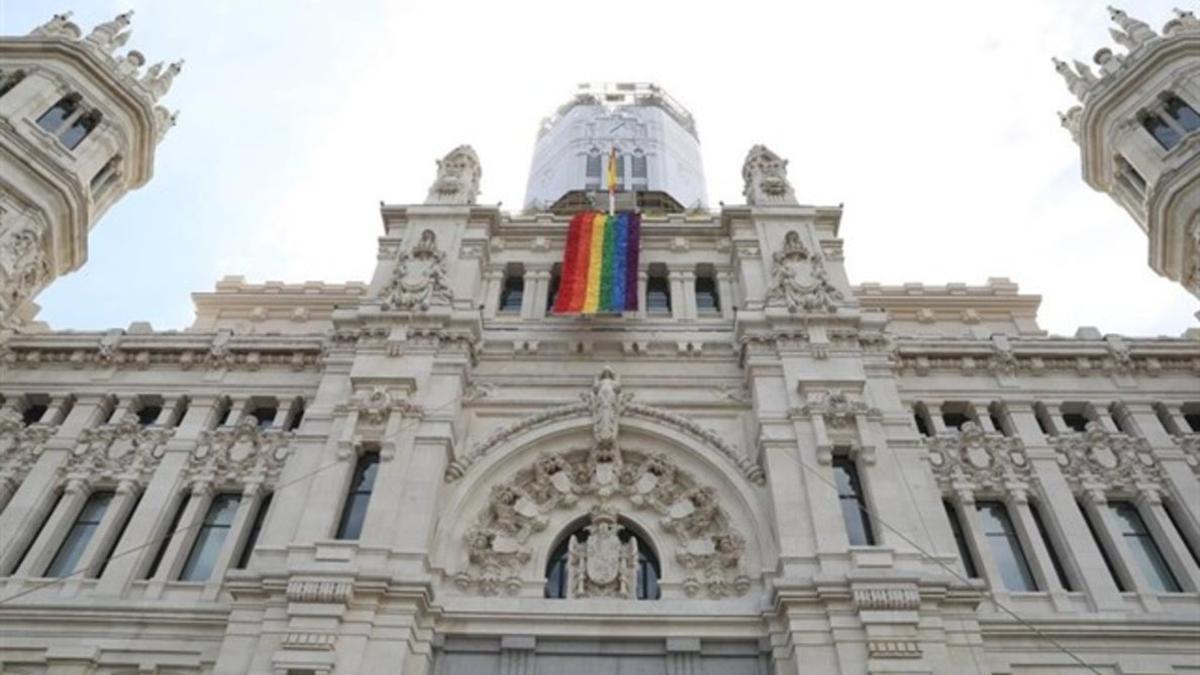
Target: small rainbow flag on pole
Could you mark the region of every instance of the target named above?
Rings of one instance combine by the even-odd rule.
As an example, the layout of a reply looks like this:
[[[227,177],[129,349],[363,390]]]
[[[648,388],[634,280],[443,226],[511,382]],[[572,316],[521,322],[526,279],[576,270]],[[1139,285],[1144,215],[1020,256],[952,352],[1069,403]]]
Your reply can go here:
[[[641,218],[640,214],[627,212],[608,214],[596,211],[587,211],[575,215],[570,222],[564,254],[560,285],[553,309],[554,314],[582,314],[617,313],[636,310],[638,306],[638,262]]]

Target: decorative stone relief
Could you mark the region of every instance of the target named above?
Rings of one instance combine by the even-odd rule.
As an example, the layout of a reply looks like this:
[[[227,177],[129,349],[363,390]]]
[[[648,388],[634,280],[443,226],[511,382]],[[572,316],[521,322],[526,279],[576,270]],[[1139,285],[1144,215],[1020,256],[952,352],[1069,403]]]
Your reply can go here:
[[[247,414],[234,427],[203,431],[189,459],[189,463],[186,471],[189,481],[209,483],[215,485],[227,484],[244,485],[256,484],[269,486],[275,483],[287,458],[292,433],[272,429],[262,430],[253,416]]]
[[[141,77],[140,82],[151,94],[154,100],[158,100],[168,92],[176,76],[181,72],[184,61],[182,59],[169,65],[164,68],[162,63],[157,63],[148,68],[146,73]]]
[[[925,439],[929,452],[929,461],[940,487],[945,493],[964,486],[973,490],[979,489],[1001,491],[1014,480],[1026,480],[1030,474],[1030,463],[1020,438],[1006,436],[997,432],[984,432],[978,424],[972,421],[964,423],[961,429]]]
[[[879,409],[868,405],[864,401],[857,399],[852,400],[845,391],[831,389],[809,393],[807,402],[795,409],[788,412],[792,415],[802,415],[806,416],[817,415],[822,416],[829,427],[836,429],[850,428],[854,426],[856,417],[861,415],[879,419],[883,415]]]
[[[74,13],[69,11],[61,14],[54,14],[50,20],[34,29],[30,33],[31,36],[43,37],[59,37],[69,39],[77,39],[82,36],[82,32],[78,26],[69,20]]]
[[[479,160],[473,148],[468,145],[460,145],[449,153],[441,160],[437,161],[437,177],[429,190],[425,204],[445,204],[468,205],[475,204],[478,196],[481,176],[481,168]]]
[[[397,258],[397,264],[391,281],[383,292],[383,309],[426,310],[436,302],[449,303],[453,297],[447,282],[446,254],[438,248],[435,233],[427,228],[421,235],[417,243],[408,251],[402,251]]]
[[[792,187],[787,178],[787,162],[763,145],[755,145],[750,150],[744,162],[742,173],[744,182],[743,193],[749,205],[767,206],[776,205],[796,205],[797,201]]]
[[[811,255],[794,229],[786,234],[782,250],[774,253],[772,275],[767,294],[768,305],[774,300],[782,300],[790,312],[805,311],[821,311],[834,312],[844,296],[829,280],[820,255]]]
[[[616,511],[609,507],[597,505],[590,512],[591,523],[586,527],[589,536],[581,543],[572,534],[568,546],[568,598],[609,597],[636,599],[636,581],[638,558],[637,540],[632,538],[622,544],[618,536],[624,528],[618,522]]]
[[[637,402],[631,393],[621,393],[618,379],[612,369],[607,367],[596,378],[591,391],[580,395],[580,401],[546,409],[523,418],[514,423],[496,430],[461,457],[450,463],[445,474],[446,483],[456,481],[466,473],[467,469],[496,446],[529,430],[553,421],[587,413],[593,416],[593,434],[598,445],[615,444],[621,416],[638,417],[662,423],[686,433],[712,446],[737,466],[741,473],[756,485],[765,485],[765,476],[761,467],[747,457],[718,433],[699,424],[687,417]]]
[[[1122,489],[1134,492],[1139,491],[1145,484],[1159,484],[1161,480],[1161,470],[1148,442],[1144,439],[1107,431],[1095,422],[1088,422],[1085,432],[1059,435],[1053,441],[1059,463],[1067,480],[1077,489]]]
[[[294,578],[288,581],[286,592],[287,599],[291,602],[320,603],[347,603],[353,598],[353,582],[345,580]]]
[[[99,478],[128,478],[141,481],[147,480],[163,455],[165,443],[174,435],[175,429],[159,429],[142,427],[135,413],[125,412],[117,422],[83,430],[79,435],[78,442],[61,470],[65,475],[93,480]]]
[[[1194,473],[1200,476],[1200,434],[1194,433],[1181,436],[1175,436],[1174,441],[1180,448],[1183,453],[1185,462],[1190,466]]]
[[[920,609],[920,597],[917,588],[908,586],[857,587],[853,587],[853,599],[857,609],[871,611],[914,611]]]
[[[55,427],[42,424],[24,425],[21,414],[10,408],[0,409],[0,483],[4,482],[19,483],[24,477],[40,455],[48,438],[54,433]]]
[[[393,396],[386,386],[376,385],[368,389],[363,389],[356,392],[344,409],[356,412],[360,424],[377,427],[383,426],[392,412],[419,417],[425,413],[423,407],[412,403],[404,398]]]
[[[673,551],[686,576],[682,585],[687,594],[721,597],[746,593],[750,581],[740,570],[745,544],[743,538],[731,529],[713,488],[699,485],[664,454],[651,455],[593,443],[590,449],[543,455],[510,480],[493,488],[487,509],[466,535],[467,567],[454,577],[459,589],[491,595],[504,591],[513,595],[521,589],[521,569],[532,557],[530,538],[547,527],[547,513],[557,509],[575,509],[584,498],[594,502],[604,519],[616,514],[619,505],[658,516],[661,527],[674,536]],[[576,550],[577,564],[585,566],[583,587],[572,591],[589,595],[620,595],[625,587],[612,577],[612,569],[621,569],[621,556],[603,543],[598,551]],[[593,554],[602,560],[590,564]]]
[[[1156,33],[1145,22],[1132,18],[1122,10],[1109,6],[1110,18],[1119,26],[1125,39],[1117,38],[1117,31],[1110,29],[1115,39],[1132,51],[1157,37]]]

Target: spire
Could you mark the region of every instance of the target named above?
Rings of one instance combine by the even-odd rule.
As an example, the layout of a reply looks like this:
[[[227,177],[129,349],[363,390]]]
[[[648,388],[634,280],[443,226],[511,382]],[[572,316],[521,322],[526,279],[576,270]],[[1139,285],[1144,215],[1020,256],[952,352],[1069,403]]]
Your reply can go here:
[[[1131,17],[1121,10],[1109,5],[1108,9],[1112,19],[1128,37],[1133,44],[1139,47],[1158,36],[1146,23]]]

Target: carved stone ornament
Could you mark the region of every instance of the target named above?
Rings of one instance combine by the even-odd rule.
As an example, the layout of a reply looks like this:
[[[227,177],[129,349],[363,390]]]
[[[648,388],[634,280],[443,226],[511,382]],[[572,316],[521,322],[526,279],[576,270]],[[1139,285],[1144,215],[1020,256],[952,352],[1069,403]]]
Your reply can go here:
[[[406,415],[421,416],[424,411],[422,406],[411,403],[404,398],[393,396],[386,386],[376,385],[368,389],[358,390],[351,399],[345,409],[357,412],[359,423],[377,427],[385,424],[391,412],[395,411]]]
[[[556,510],[577,510],[584,500],[593,502],[593,525],[603,533],[595,548],[572,545],[571,558],[571,592],[578,597],[599,595],[629,597],[628,582],[620,579],[629,570],[629,551],[622,552],[609,538],[618,506],[658,516],[661,527],[673,535],[675,556],[685,576],[682,586],[686,593],[716,598],[746,593],[750,581],[740,570],[745,544],[743,537],[731,529],[713,488],[699,485],[665,455],[623,450],[615,445],[603,449],[596,444],[590,448],[543,455],[509,481],[493,487],[487,508],[466,534],[467,566],[454,577],[460,590],[491,596],[502,591],[515,595],[522,587],[521,570],[532,557],[531,537],[547,528],[549,512]],[[636,565],[636,548],[632,560]]]
[[[74,13],[69,11],[61,14],[54,14],[50,20],[34,29],[30,33],[31,36],[45,37],[59,37],[73,40],[81,37],[82,32],[78,26],[69,20]]]
[[[801,240],[799,234],[793,230],[786,233],[782,249],[774,254],[771,282],[767,294],[768,305],[773,301],[782,301],[790,312],[807,311],[820,311],[835,312],[844,296],[829,280],[821,257],[810,253]]]
[[[474,205],[478,196],[481,176],[481,167],[478,157],[470,145],[460,145],[437,162],[437,178],[431,186],[425,204],[439,204]]]
[[[1058,461],[1067,480],[1077,489],[1097,488],[1106,490],[1119,489],[1135,492],[1147,484],[1159,484],[1161,480],[1161,470],[1148,442],[1144,439],[1107,431],[1095,422],[1089,422],[1083,433],[1071,433],[1058,436],[1053,441]]]
[[[20,481],[32,467],[43,450],[46,440],[54,433],[55,427],[42,424],[24,425],[21,414],[10,408],[0,409],[0,482],[9,481],[15,483]]]
[[[1020,438],[1006,436],[997,432],[984,432],[977,423],[970,421],[963,424],[961,429],[925,439],[929,452],[929,461],[940,487],[945,493],[964,487],[974,490],[1004,491],[1006,485],[1028,479],[1031,466]]]
[[[1195,433],[1179,436],[1175,436],[1174,440],[1184,455],[1184,460],[1188,466],[1190,466],[1193,472],[1200,476],[1200,433]]]
[[[744,162],[742,173],[744,182],[743,192],[747,204],[761,206],[784,205],[796,205],[797,201],[792,187],[787,178],[787,162],[763,145],[755,145],[750,150]]]
[[[132,412],[125,412],[117,422],[83,430],[79,435],[78,442],[62,469],[65,474],[94,480],[98,478],[114,479],[124,477],[142,480],[147,479],[164,454],[165,444],[175,434],[175,429],[147,428],[141,425],[136,414]]]
[[[619,537],[624,528],[619,523],[615,511],[609,507],[597,505],[590,512],[591,523],[585,528],[589,535],[582,543],[572,534],[568,546],[568,598],[609,597],[636,599],[636,581],[638,558],[637,540],[632,537],[622,544]]]
[[[256,484],[269,486],[275,483],[287,458],[292,433],[273,429],[262,429],[253,415],[245,415],[234,427],[203,431],[189,459],[187,470],[188,479],[192,482],[201,482],[217,485],[227,484],[240,485]]]
[[[831,389],[823,391],[809,393],[807,403],[789,412],[793,415],[803,415],[808,416],[819,415],[823,417],[826,424],[833,429],[845,429],[853,427],[857,416],[861,415],[876,418],[881,416],[880,410],[870,406],[858,398],[853,399],[844,391]]]
[[[435,233],[427,228],[422,233],[417,243],[408,251],[403,251],[399,254],[392,279],[383,292],[383,309],[426,310],[435,302],[448,303],[452,300],[452,293],[447,283],[446,254],[438,248]]]
[[[453,482],[462,477],[471,466],[496,446],[529,430],[550,422],[587,413],[592,416],[593,438],[598,448],[605,452],[616,446],[621,416],[638,417],[662,423],[680,430],[712,446],[733,463],[747,479],[757,485],[765,485],[765,476],[761,467],[728,442],[718,433],[699,424],[690,418],[637,402],[631,393],[622,393],[619,379],[610,367],[605,367],[595,379],[591,391],[580,394],[580,401],[546,409],[523,418],[490,434],[461,457],[451,462],[445,473],[445,482]]]
[[[127,42],[131,34],[127,29],[131,23],[131,19],[134,12],[130,10],[117,16],[112,20],[98,24],[87,37],[86,41],[93,44],[102,51],[109,54]]]

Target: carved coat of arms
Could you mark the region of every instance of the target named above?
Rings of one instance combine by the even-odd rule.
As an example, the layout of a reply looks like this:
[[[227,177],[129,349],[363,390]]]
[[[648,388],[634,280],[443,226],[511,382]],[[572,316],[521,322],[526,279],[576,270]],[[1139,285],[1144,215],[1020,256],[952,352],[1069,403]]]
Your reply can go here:
[[[572,535],[569,545],[569,572],[571,597],[603,597],[636,598],[636,576],[638,556],[636,540],[630,537],[625,543],[620,540],[620,534],[623,528],[617,521],[616,515],[608,509],[597,507],[591,512],[592,523],[587,527],[588,537],[582,542]]]
[[[392,280],[384,292],[384,309],[426,310],[437,300],[448,302],[453,298],[447,282],[446,254],[437,247],[436,236],[432,230],[425,230],[416,244],[408,251],[403,251],[399,254]]]

